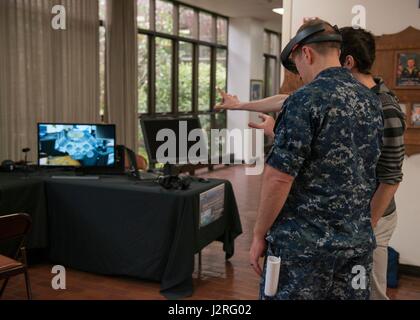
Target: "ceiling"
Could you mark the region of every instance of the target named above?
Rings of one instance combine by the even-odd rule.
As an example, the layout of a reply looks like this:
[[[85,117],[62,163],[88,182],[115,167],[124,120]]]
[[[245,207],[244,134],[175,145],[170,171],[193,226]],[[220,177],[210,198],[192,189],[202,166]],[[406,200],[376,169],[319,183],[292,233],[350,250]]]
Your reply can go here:
[[[281,23],[281,16],[273,12],[272,9],[275,8],[282,7],[283,3],[283,0],[180,0],[181,2],[212,11],[226,16],[235,18],[242,17],[249,17],[259,19],[263,21],[272,21],[278,19]]]

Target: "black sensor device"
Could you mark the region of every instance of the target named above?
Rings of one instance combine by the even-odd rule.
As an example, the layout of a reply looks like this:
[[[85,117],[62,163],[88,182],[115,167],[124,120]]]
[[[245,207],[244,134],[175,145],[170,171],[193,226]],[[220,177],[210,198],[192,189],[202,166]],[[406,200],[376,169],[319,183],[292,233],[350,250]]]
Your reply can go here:
[[[190,186],[191,182],[191,178],[187,176],[177,176],[165,175],[167,176],[162,176],[157,179],[157,182],[164,188],[169,190],[173,189],[178,190],[187,190]]]

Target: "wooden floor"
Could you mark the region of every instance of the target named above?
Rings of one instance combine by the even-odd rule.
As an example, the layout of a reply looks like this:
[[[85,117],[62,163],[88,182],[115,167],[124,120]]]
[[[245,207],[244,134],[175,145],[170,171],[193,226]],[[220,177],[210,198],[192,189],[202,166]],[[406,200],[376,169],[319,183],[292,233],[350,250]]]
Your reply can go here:
[[[255,221],[256,211],[259,199],[261,176],[245,176],[243,167],[236,167],[222,168],[210,173],[204,173],[207,177],[228,179],[232,182],[239,208],[244,233],[236,239],[235,255],[229,262],[225,262],[221,244],[213,243],[203,251],[203,258],[201,271],[196,270],[193,275],[195,291],[191,299],[256,299],[258,295],[258,287],[259,279],[249,266],[248,257],[248,250],[250,246],[253,225]],[[34,299],[164,299],[159,292],[159,284],[121,277],[115,277],[101,276],[67,269],[67,290],[53,290],[51,286],[51,280],[53,276],[51,272],[51,265],[38,265],[30,268],[30,274]],[[400,288],[388,291],[391,299],[407,299],[420,300],[420,278],[402,276],[400,280]],[[23,277],[19,276],[11,279],[3,297],[5,299],[25,299],[25,294]]]

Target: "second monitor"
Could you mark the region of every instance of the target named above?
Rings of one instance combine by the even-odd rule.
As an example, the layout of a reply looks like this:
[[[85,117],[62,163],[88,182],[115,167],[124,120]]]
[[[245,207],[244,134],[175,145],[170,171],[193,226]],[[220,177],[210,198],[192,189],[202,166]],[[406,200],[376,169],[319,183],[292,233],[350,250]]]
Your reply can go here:
[[[194,145],[196,150],[200,146],[208,151],[208,143],[205,136],[203,133],[199,119],[196,117],[184,117],[170,118],[166,117],[154,118],[141,118],[141,124],[146,150],[148,154],[149,160],[152,164],[159,163],[182,164],[190,163],[188,156],[188,152]],[[164,161],[158,157],[157,152],[165,150]],[[194,132],[201,132],[201,136],[190,135],[195,129],[199,130]],[[173,133],[174,137],[167,137]],[[169,151],[176,151],[175,154],[171,152]],[[195,139],[188,139],[188,137],[193,138]],[[166,148],[167,145],[170,149]]]

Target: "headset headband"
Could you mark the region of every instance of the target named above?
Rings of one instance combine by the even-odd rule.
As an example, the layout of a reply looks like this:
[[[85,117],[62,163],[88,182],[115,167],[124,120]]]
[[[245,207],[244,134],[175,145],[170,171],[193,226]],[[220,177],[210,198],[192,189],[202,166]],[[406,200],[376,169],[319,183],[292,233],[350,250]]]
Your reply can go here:
[[[281,60],[284,67],[288,70],[296,74],[298,73],[297,69],[295,64],[290,58],[291,53],[299,46],[308,44],[312,43],[331,42],[335,42],[342,43],[342,37],[337,26],[332,27],[337,32],[334,34],[324,34],[316,35],[324,31],[325,31],[324,23],[320,23],[306,28],[301,31],[293,38],[291,40],[282,52],[281,55]]]

